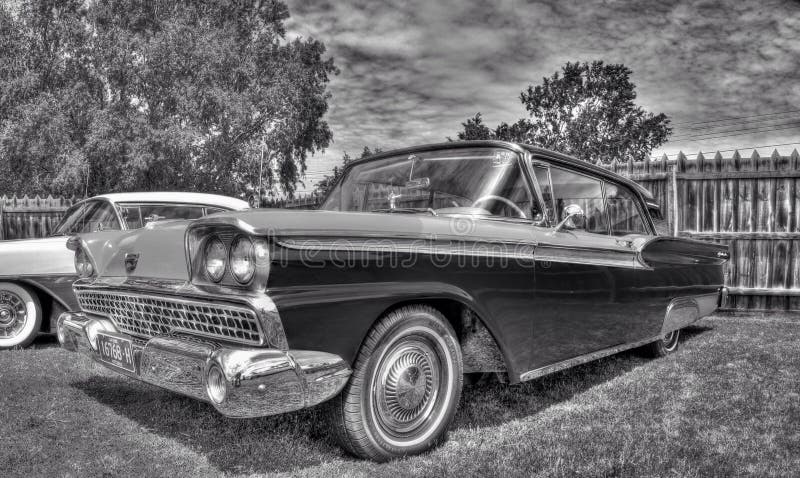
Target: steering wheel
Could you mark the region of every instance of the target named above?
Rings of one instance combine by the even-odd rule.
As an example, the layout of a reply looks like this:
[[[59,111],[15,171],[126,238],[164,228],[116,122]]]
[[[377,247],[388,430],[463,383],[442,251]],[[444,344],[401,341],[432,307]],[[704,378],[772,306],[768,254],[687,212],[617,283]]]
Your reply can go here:
[[[486,195],[477,199],[473,202],[472,207],[477,207],[477,204],[490,200],[496,200],[502,202],[513,209],[519,216],[520,218],[527,219],[527,217],[523,210],[512,201],[504,197],[496,195]]]

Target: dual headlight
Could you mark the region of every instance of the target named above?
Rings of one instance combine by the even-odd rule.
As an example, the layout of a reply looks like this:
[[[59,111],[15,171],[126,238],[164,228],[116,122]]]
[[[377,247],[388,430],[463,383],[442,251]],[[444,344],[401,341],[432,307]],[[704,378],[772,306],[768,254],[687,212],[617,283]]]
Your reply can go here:
[[[204,270],[209,280],[216,283],[221,282],[228,269],[234,280],[240,284],[245,285],[252,281],[255,274],[257,262],[265,260],[268,256],[268,251],[264,241],[258,240],[254,242],[250,237],[240,234],[232,239],[229,249],[219,236],[213,236],[206,241],[204,249]]]

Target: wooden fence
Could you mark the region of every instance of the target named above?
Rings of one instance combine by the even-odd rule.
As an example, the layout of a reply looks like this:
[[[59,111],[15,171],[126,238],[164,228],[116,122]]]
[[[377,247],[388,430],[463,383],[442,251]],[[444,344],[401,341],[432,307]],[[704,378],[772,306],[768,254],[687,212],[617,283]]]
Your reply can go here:
[[[302,209],[316,209],[320,204],[323,198],[320,196],[313,194],[307,194],[309,195],[304,195],[291,199],[269,199],[263,207],[268,208]]]
[[[4,195],[0,197],[0,240],[44,237],[51,234],[68,207],[79,199],[73,198],[49,197],[43,198],[38,196],[31,198],[24,196],[20,198],[14,197],[8,197]]]
[[[771,156],[761,156],[756,152],[745,158],[737,152],[724,159],[720,153],[708,158],[699,153],[692,161],[681,153],[674,160],[663,157],[658,160],[638,163],[612,164],[609,169],[638,181],[652,192],[660,204],[674,234],[729,245],[732,255],[726,270],[726,283],[732,293],[727,307],[735,309],[768,310],[800,310],[800,155],[795,149],[790,156],[782,156],[775,150]]]

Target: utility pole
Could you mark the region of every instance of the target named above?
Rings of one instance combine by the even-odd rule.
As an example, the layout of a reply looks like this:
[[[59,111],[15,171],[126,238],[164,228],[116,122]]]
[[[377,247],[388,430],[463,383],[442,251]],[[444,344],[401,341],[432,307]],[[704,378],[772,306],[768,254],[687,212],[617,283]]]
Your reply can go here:
[[[259,179],[259,184],[257,194],[257,207],[261,208],[262,198],[261,196],[263,188],[263,172],[264,152],[265,144],[262,137],[261,152],[260,160]]]

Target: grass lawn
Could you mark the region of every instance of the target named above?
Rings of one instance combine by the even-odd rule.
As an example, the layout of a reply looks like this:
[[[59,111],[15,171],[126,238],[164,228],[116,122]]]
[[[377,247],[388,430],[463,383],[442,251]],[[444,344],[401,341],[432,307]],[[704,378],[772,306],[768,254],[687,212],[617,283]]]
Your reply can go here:
[[[686,330],[678,353],[664,359],[648,360],[627,352],[514,387],[493,383],[467,386],[448,442],[426,455],[380,464],[356,460],[340,451],[330,438],[325,416],[319,408],[263,419],[239,420],[223,418],[210,406],[108,372],[83,357],[59,349],[52,340],[41,339],[35,349],[0,352],[0,476],[100,476],[141,475],[202,476],[270,474],[309,476],[572,476],[800,476],[800,319],[791,316],[711,317]]]

